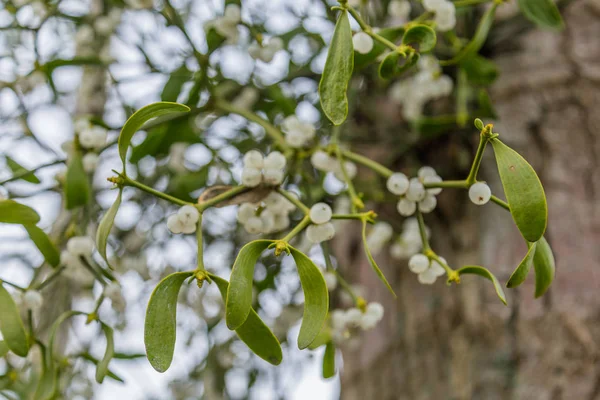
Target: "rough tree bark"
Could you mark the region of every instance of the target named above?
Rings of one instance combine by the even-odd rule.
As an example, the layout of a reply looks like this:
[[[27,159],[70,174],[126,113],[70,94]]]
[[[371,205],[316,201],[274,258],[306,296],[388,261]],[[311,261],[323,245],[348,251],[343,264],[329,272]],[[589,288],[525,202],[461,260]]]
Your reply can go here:
[[[336,243],[338,253],[346,249],[340,265],[352,265],[352,278],[369,288],[369,300],[383,302],[387,315],[380,327],[365,336],[366,341],[360,349],[345,349],[342,379],[342,400],[378,399],[524,399],[547,400],[562,399],[600,399],[600,365],[597,361],[600,332],[600,274],[597,270],[600,260],[600,182],[596,174],[600,173],[600,114],[597,110],[600,99],[600,2],[596,0],[573,0],[563,10],[567,29],[560,33],[526,30],[506,44],[493,49],[503,75],[491,92],[501,119],[494,125],[504,140],[530,160],[544,183],[549,206],[549,228],[546,236],[553,247],[557,264],[557,277],[549,293],[543,299],[533,300],[533,271],[527,282],[516,290],[507,291],[509,306],[505,307],[498,301],[488,281],[464,278],[462,285],[447,288],[442,282],[430,287],[419,285],[404,263],[382,259],[381,264],[394,283],[399,299],[394,302],[371,271],[361,254],[351,250],[355,243],[349,234]],[[526,250],[523,241],[507,213],[491,204],[481,208],[452,204],[463,214],[443,232],[436,228],[433,246],[455,266],[476,263],[489,266],[504,283]],[[500,188],[492,156],[488,151],[483,172],[492,187]]]

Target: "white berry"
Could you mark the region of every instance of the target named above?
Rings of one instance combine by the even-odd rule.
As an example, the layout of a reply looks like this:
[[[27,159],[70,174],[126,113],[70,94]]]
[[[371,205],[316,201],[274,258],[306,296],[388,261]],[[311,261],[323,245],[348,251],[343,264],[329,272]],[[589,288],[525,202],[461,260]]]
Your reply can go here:
[[[250,168],[259,169],[259,170],[263,168],[264,160],[263,156],[259,151],[255,150],[249,150],[244,156],[243,161],[244,167]]]
[[[491,196],[491,190],[487,184],[482,182],[478,182],[474,184],[469,188],[469,197],[471,201],[475,204],[480,205],[484,205],[490,200]]]
[[[337,162],[336,159],[325,152],[321,150],[317,150],[312,154],[311,159],[312,164],[316,169],[328,172],[331,172],[335,170],[337,166]]]
[[[409,200],[406,198],[402,198],[397,204],[397,210],[400,214],[401,215],[406,217],[414,214],[416,210],[416,202]]]
[[[254,216],[254,217],[249,218],[244,225],[244,227],[248,233],[253,234],[257,234],[262,232],[263,226],[263,222],[261,218],[259,217]]]
[[[372,49],[374,44],[373,40],[367,33],[363,32],[358,32],[352,38],[354,49],[357,53],[365,54],[369,53]]]
[[[357,173],[357,167],[354,163],[349,161],[345,161],[344,164],[344,168],[348,179],[352,180],[356,175]],[[344,171],[342,169],[341,164],[338,164],[335,170],[334,171],[334,175],[337,179],[341,181],[345,181]]]
[[[184,225],[180,219],[179,219],[177,214],[173,214],[167,218],[167,227],[172,233],[176,234],[180,234],[183,230],[185,225]]]
[[[392,194],[399,195],[404,195],[407,191],[409,187],[409,181],[405,174],[401,173],[393,173],[388,179],[386,183],[387,188]]]
[[[433,211],[436,207],[437,203],[436,197],[432,195],[427,195],[425,198],[418,203],[419,210],[423,213],[429,213]]]
[[[256,187],[261,183],[262,179],[262,174],[260,169],[245,167],[242,172],[242,185],[250,187]]]
[[[427,256],[423,254],[414,254],[409,260],[408,266],[411,271],[415,273],[421,273],[425,271],[429,268],[430,262]]]
[[[91,255],[93,251],[94,243],[93,239],[89,237],[85,236],[78,236],[70,238],[66,246],[68,252],[76,256],[81,256],[79,255],[87,256]]]
[[[89,153],[85,154],[82,159],[83,168],[86,173],[91,173],[96,169],[99,159],[99,158],[98,154],[89,152],[91,153]]]
[[[104,289],[104,295],[108,298],[114,301],[115,300],[120,300],[122,295],[121,294],[121,286],[116,282],[110,282]]]
[[[409,186],[405,196],[409,200],[416,202],[423,200],[426,194],[424,186],[418,178],[411,178],[409,182]]]
[[[307,228],[306,233],[307,239],[311,242],[315,244],[321,243],[321,242],[329,240],[333,238],[335,234],[335,228],[330,222],[318,225],[311,225]]]
[[[263,173],[263,178],[265,183],[269,185],[278,185],[282,183],[284,178],[284,171],[280,169],[265,169]]]
[[[27,290],[23,295],[23,303],[26,308],[33,311],[40,309],[43,303],[43,298],[40,292],[33,290]]]
[[[372,302],[367,305],[366,313],[374,317],[378,320],[382,320],[384,313],[384,308],[381,304],[376,302]]]
[[[430,285],[434,283],[437,279],[437,277],[435,273],[434,273],[432,269],[428,269],[418,274],[418,281],[422,284]]]
[[[418,178],[422,181],[427,177],[432,176],[437,176],[435,169],[429,166],[422,166],[418,171],[418,175],[417,173]]]
[[[251,217],[255,216],[255,207],[253,204],[249,203],[243,203],[239,206],[237,214],[237,221],[243,224],[247,222]]]
[[[438,183],[442,182],[442,178],[436,175],[437,176],[428,176],[424,177],[422,181],[423,181],[424,184],[433,183]],[[427,188],[427,193],[434,195],[437,195],[442,192],[442,188],[429,188],[428,190]]]
[[[331,219],[332,213],[332,209],[328,204],[320,202],[312,206],[310,210],[310,217],[311,221],[315,224],[322,224],[327,222]]]
[[[185,205],[180,208],[177,213],[178,217],[184,225],[195,224],[199,219],[200,214],[198,210],[193,206],[189,205]]]
[[[263,167],[266,169],[281,169],[285,168],[286,164],[286,158],[281,152],[277,151],[273,151],[267,155],[264,159]]]
[[[436,260],[432,260],[430,267],[431,272],[437,277],[442,276],[446,273],[446,272],[443,266],[437,261]],[[442,257],[440,257],[440,260],[445,264],[447,264],[447,261]]]
[[[196,224],[194,223],[190,223],[192,224],[183,224],[182,230],[181,233],[186,234],[190,234],[195,232],[196,230]]]
[[[332,291],[336,289],[337,285],[337,278],[334,272],[325,271],[323,275],[326,283],[326,285],[329,291]]]

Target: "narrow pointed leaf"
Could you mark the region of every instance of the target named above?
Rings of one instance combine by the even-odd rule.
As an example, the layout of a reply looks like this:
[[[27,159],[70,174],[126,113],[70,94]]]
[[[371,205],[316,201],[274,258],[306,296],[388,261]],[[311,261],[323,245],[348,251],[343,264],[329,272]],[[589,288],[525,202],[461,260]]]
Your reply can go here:
[[[397,298],[396,294],[387,280],[385,276],[378,266],[367,244],[367,240],[366,231],[367,222],[363,221],[362,231],[362,235],[363,245],[369,263],[379,278],[385,285],[392,295]]]
[[[325,380],[332,377],[336,374],[335,367],[335,355],[336,351],[335,346],[332,342],[328,342],[326,346],[323,358],[322,369],[322,375]]]
[[[434,30],[430,27],[426,25],[418,24],[409,27],[406,31],[402,39],[402,43],[405,45],[409,45],[420,53],[425,53],[433,50],[436,44],[436,34]]]
[[[264,323],[255,311],[251,309],[250,313],[242,325],[235,330],[240,339],[258,356],[268,362],[274,365],[279,365],[283,357],[280,343],[272,332]],[[216,284],[224,301],[226,300],[229,283],[225,280],[215,275],[210,274],[211,278]]]
[[[461,268],[457,271],[459,275],[470,274],[478,275],[485,278],[489,280],[493,283],[497,295],[500,299],[505,305],[507,304],[506,299],[504,292],[500,283],[494,275],[488,270],[480,266],[466,266]]]
[[[60,254],[58,250],[54,244],[45,232],[40,228],[33,224],[23,224],[28,233],[30,238],[43,255],[45,260],[51,265],[55,267],[60,264]]]
[[[528,242],[528,252],[515,270],[512,274],[508,281],[506,285],[507,288],[513,288],[522,284],[525,280],[533,264],[534,255],[536,251],[537,242],[531,243]]]
[[[104,356],[100,362],[98,362],[96,371],[95,378],[98,383],[102,383],[105,377],[109,373],[108,366],[114,354],[114,340],[113,329],[104,323],[100,323],[104,332],[107,341],[106,350]]]
[[[374,41],[374,45],[372,50],[366,54],[362,54],[354,51],[354,69],[355,71],[364,67],[376,60],[376,58],[389,48],[378,41]],[[391,41],[391,42],[395,42],[403,36],[405,29],[401,26],[397,27],[382,28],[378,33],[379,35]]]
[[[305,299],[303,318],[298,339],[298,346],[301,350],[307,348],[318,336],[326,320],[329,306],[328,290],[322,273],[318,267],[304,254],[298,250],[290,247],[291,254],[295,261],[298,271]]]
[[[255,265],[263,252],[273,242],[268,240],[257,240],[249,243],[242,247],[235,261],[231,274],[226,303],[226,324],[230,330],[234,330],[241,326],[248,316],[252,308],[252,294],[253,278]]]
[[[353,70],[354,59],[353,54],[352,33],[348,17],[348,12],[344,10],[340,12],[331,41],[323,73],[322,74],[319,86],[320,101],[323,110],[328,119],[335,125],[339,125],[345,121],[348,113],[348,108],[347,89]]]
[[[10,293],[0,283],[0,333],[1,331],[5,343],[12,352],[19,356],[24,357],[28,354],[29,346],[26,332],[17,307]]]
[[[23,174],[28,170],[22,166],[10,157],[6,156],[6,161],[7,165],[13,173],[13,175]],[[24,180],[31,183],[38,184],[41,182],[33,172],[29,172],[21,177],[20,179]]]
[[[497,139],[491,139],[501,180],[513,219],[524,238],[529,242],[536,242],[541,238],[546,229],[548,212],[544,190],[538,177],[531,165],[518,153]]]
[[[9,199],[5,200],[0,200],[0,223],[23,224],[36,224],[40,221],[40,217],[35,210],[30,207],[12,200]]]
[[[555,277],[555,261],[552,249],[544,237],[542,237],[537,243],[536,251],[533,260],[536,278],[535,281],[535,297],[537,298],[543,295],[547,291]]]
[[[84,169],[83,165],[81,152],[75,150],[70,156],[68,161],[65,185],[65,192],[66,208],[70,210],[87,204],[90,199],[90,194],[91,192],[89,179]]]
[[[564,27],[563,21],[559,10],[553,0],[518,0],[518,4],[521,11],[525,17],[540,27],[558,30],[563,29]]]
[[[157,285],[152,294],[149,301],[146,313],[144,336],[145,347],[148,359],[153,368],[159,372],[165,372],[169,367],[172,362],[176,338],[176,322],[177,300],[181,286],[186,279],[193,276],[193,272],[176,272],[166,277]]]
[[[103,217],[98,227],[96,238],[96,246],[100,254],[109,266],[110,264],[108,260],[106,251],[107,247],[107,243],[108,237],[112,228],[114,221],[122,200],[122,189],[119,189],[118,195],[114,202],[106,213]]]
[[[96,365],[97,367],[100,362],[101,361],[92,356],[88,353],[84,353],[78,356],[82,358],[83,359],[89,361],[95,365]],[[106,375],[106,376],[111,378],[121,383],[125,383],[125,380],[119,376],[109,369],[108,368]],[[145,357],[145,353],[140,356]],[[118,358],[115,356],[113,356],[113,358]]]

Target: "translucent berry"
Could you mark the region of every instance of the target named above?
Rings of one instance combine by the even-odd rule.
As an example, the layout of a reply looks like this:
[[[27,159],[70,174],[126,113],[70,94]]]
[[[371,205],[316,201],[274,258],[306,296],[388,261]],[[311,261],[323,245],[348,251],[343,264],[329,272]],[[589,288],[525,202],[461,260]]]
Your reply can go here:
[[[310,217],[311,221],[315,224],[322,224],[327,222],[331,219],[332,213],[332,209],[328,204],[320,202],[313,205],[310,210]]]
[[[193,206],[189,205],[185,205],[180,208],[177,213],[178,217],[184,225],[197,224],[200,215],[198,210]]]
[[[264,159],[263,168],[268,169],[284,169],[286,165],[286,160],[285,156],[281,153],[277,151],[273,151],[267,155]]]
[[[487,184],[482,182],[478,182],[474,184],[469,188],[469,197],[471,201],[475,204],[480,205],[484,205],[490,200],[491,196],[491,190]]]
[[[435,169],[429,166],[422,166],[418,171],[418,177],[423,183],[423,180],[427,177],[433,176],[437,176]]]
[[[175,234],[181,234],[184,228],[184,225],[180,219],[179,219],[177,214],[173,214],[167,218],[167,226],[170,231]]]
[[[433,183],[438,183],[442,182],[442,178],[436,175],[437,176],[427,176],[423,178],[423,182],[424,184]],[[442,192],[442,188],[428,188],[430,189],[426,189],[427,193],[433,195],[437,195]]]
[[[77,236],[71,238],[67,243],[66,247],[68,251],[72,254],[77,256],[82,255],[88,256],[92,254],[94,246],[94,241],[90,237],[84,236]]]
[[[355,51],[361,54],[365,54],[369,53],[372,49],[374,44],[373,40],[367,33],[363,32],[359,32],[354,35],[352,39],[354,48]]]
[[[248,233],[253,234],[257,234],[262,232],[263,227],[263,223],[260,217],[258,217],[254,216],[254,217],[249,218],[244,225],[244,227]]]
[[[368,330],[372,329],[376,326],[379,321],[377,318],[369,314],[363,314],[358,324],[362,330]]]
[[[181,233],[186,234],[190,234],[195,232],[197,227],[195,223],[192,223],[188,224],[183,224]]]
[[[40,292],[35,290],[27,290],[23,295],[22,299],[23,301],[23,305],[28,309],[34,311],[40,309],[43,304],[43,298]]]
[[[425,271],[429,268],[430,262],[427,256],[423,254],[414,254],[409,260],[408,266],[411,271],[415,273],[421,273]]]
[[[345,162],[344,163],[344,168],[346,172],[348,179],[352,180],[356,175],[357,173],[357,166],[353,162],[347,161]],[[345,181],[345,177],[341,167],[339,163],[334,171],[334,175],[337,179],[341,181]]]
[[[259,169],[259,170],[263,168],[264,162],[263,155],[257,150],[249,150],[244,156],[243,161],[244,167],[251,168]]]
[[[413,215],[415,212],[417,207],[416,202],[409,200],[406,198],[402,198],[397,204],[397,209],[400,214],[401,215],[406,217],[409,216]]]
[[[431,268],[426,270],[418,274],[418,279],[419,283],[429,285],[434,284],[437,279],[437,277]]]
[[[242,172],[242,185],[250,187],[256,187],[261,183],[262,179],[262,174],[260,169],[245,167]]]
[[[243,203],[239,206],[237,214],[237,221],[243,224],[247,222],[249,218],[255,216],[255,211],[256,207],[253,204],[249,203]]]
[[[431,272],[437,277],[442,276],[446,273],[446,272],[442,265],[437,261],[436,260],[432,260],[430,267]],[[447,262],[443,257],[439,258],[446,264],[448,263]]]
[[[99,158],[98,154],[89,152],[91,153],[89,153],[85,154],[82,159],[82,163],[83,165],[84,171],[88,173],[92,173],[96,168],[99,160]]]
[[[409,182],[409,186],[406,195],[406,199],[416,202],[421,201],[425,197],[426,193],[424,186],[418,178],[411,178]]]
[[[282,183],[284,178],[284,171],[281,169],[265,169],[263,173],[263,178],[265,183],[269,185],[274,185],[272,186],[278,185]]]
[[[335,229],[333,225],[329,222],[323,224],[317,225],[310,225],[307,229],[306,234],[309,241],[315,244],[321,243],[321,242],[329,240],[333,238],[335,234]]]
[[[419,210],[423,213],[428,213],[432,211],[436,208],[437,202],[436,197],[432,195],[427,195],[425,198],[418,203]]]
[[[405,174],[401,173],[393,173],[388,179],[386,183],[387,188],[392,194],[399,195],[404,195],[407,191],[409,187],[409,181]]]
[[[361,320],[363,316],[363,314],[360,309],[353,307],[355,308],[351,308],[346,311],[346,323],[349,324],[357,326],[359,325]]]
[[[337,285],[337,276],[332,272],[327,271],[323,274],[326,284],[326,285],[329,291],[332,291],[336,289]]]
[[[320,150],[317,150],[312,154],[311,159],[312,164],[316,169],[328,172],[334,171],[337,165],[337,160],[325,152]]]
[[[384,308],[380,303],[376,302],[372,302],[367,305],[366,313],[373,316],[374,317],[378,320],[382,320],[384,313]]]

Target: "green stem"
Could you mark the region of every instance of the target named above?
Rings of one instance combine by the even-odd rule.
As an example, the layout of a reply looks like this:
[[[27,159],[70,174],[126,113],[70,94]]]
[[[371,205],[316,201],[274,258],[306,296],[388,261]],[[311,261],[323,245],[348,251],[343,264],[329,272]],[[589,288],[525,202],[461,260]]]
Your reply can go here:
[[[424,221],[422,214],[418,209],[416,213],[419,229],[420,234],[423,246],[423,251],[424,253],[429,252],[431,252],[431,248],[427,237],[426,229]]]
[[[493,195],[492,195],[490,199],[492,202],[500,206],[506,210],[510,212],[510,208],[509,204],[497,197]]]
[[[463,7],[487,3],[492,1],[494,0],[458,0],[454,2],[454,6],[458,8],[459,7]]]
[[[287,243],[305,228],[311,223],[310,217],[306,214],[303,219],[283,238],[280,240]]]
[[[61,266],[52,272],[45,280],[32,287],[33,290],[38,290],[38,291],[44,288],[45,287],[61,274],[66,268],[66,266],[65,265]]]
[[[150,194],[154,195],[154,196],[182,206],[192,204],[187,202],[169,195],[165,193],[158,191],[139,182],[132,179],[124,175],[120,175],[123,180],[123,185],[128,186],[135,187]]]
[[[225,200],[227,200],[249,189],[248,187],[244,186],[236,186],[208,200],[198,204],[196,207],[201,214],[205,210]]]
[[[205,270],[203,259],[203,243],[202,220],[203,216],[201,212],[197,224],[196,232],[197,244],[197,267],[196,271],[201,271]]]
[[[370,25],[367,24],[362,18],[356,9],[346,4],[341,6],[348,11],[357,22],[362,30],[370,36],[375,40],[381,43],[389,48],[394,51],[396,51],[398,47],[397,45],[380,35],[374,32],[373,31]]]
[[[356,153],[346,150],[341,150],[342,155],[347,159],[353,161],[366,167],[374,171],[385,178],[389,178],[393,173],[393,171],[378,163],[366,157]]]
[[[432,259],[438,262],[445,270],[449,278],[449,280],[454,279],[454,275],[456,275],[456,271],[451,268],[434,252],[430,250],[427,254],[428,258]]]
[[[486,126],[482,131],[480,135],[480,140],[475,156],[470,172],[466,180],[468,187],[475,183],[480,166],[483,155],[488,139],[485,133],[488,128]]]
[[[277,188],[277,192],[283,196],[289,201],[292,203],[304,213],[304,215],[308,215],[310,213],[310,209],[295,196],[291,193],[281,188]]]
[[[466,189],[470,186],[469,185],[466,180],[450,180],[446,181],[429,183],[425,183],[423,184],[426,189],[437,188],[449,188]]]
[[[340,147],[336,147],[336,156],[346,184],[347,185],[349,194],[351,198],[352,206],[352,211],[356,211],[356,209],[364,209],[364,204],[360,197],[357,194],[351,179],[350,179],[345,166],[345,161],[339,148]]]
[[[361,222],[364,218],[364,213],[355,213],[353,214],[333,214],[331,218],[333,219],[340,220],[361,220]]]
[[[6,284],[22,292],[25,292],[27,289],[24,288],[11,282],[4,280],[0,280],[0,284]]]
[[[11,177],[0,182],[0,185],[20,179],[28,175],[36,172],[47,167],[53,166],[58,164],[62,164],[66,162],[65,158],[60,160],[56,160],[46,164],[41,165],[35,168],[30,170],[26,170],[14,175]]]

